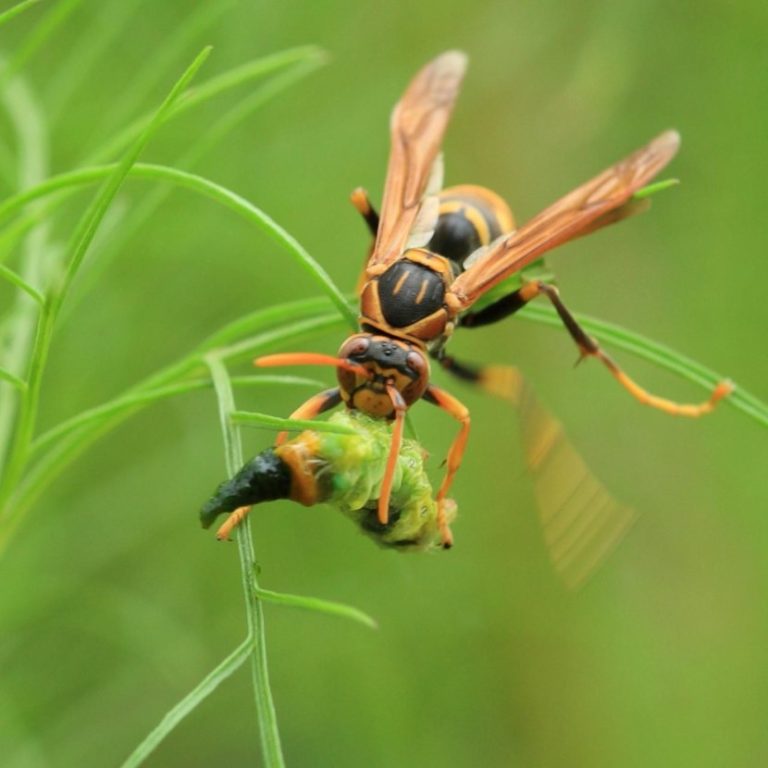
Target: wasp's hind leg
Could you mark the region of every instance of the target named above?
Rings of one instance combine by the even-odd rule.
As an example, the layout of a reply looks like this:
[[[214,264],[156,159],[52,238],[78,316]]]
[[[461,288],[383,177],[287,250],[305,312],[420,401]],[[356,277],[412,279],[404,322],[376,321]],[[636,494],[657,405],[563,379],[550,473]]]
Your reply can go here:
[[[460,380],[477,386],[488,393],[502,398],[509,401],[515,406],[519,405],[522,378],[517,369],[511,366],[503,365],[475,365],[462,362],[451,356],[444,354],[442,349],[431,355],[442,368],[452,376]]]
[[[557,288],[541,281],[532,281],[514,292],[483,309],[477,312],[470,312],[462,316],[461,323],[462,327],[477,327],[495,322],[514,313],[530,301],[542,294],[549,299],[572,338],[579,348],[582,357],[595,357],[603,363],[618,382],[639,402],[670,414],[695,418],[712,411],[718,402],[732,391],[733,387],[730,382],[724,381],[717,384],[708,400],[698,404],[683,404],[651,394],[629,377],[601,347],[595,339],[588,335],[561,301]]]

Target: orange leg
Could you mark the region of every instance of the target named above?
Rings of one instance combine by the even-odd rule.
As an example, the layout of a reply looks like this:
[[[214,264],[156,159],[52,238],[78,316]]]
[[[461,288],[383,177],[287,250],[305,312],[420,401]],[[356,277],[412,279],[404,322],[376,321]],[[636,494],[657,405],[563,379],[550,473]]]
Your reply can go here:
[[[355,208],[363,217],[374,239],[377,234],[379,222],[379,216],[371,204],[367,191],[363,187],[358,187],[350,194],[350,200]]]
[[[452,535],[446,520],[446,498],[455,475],[460,466],[463,455],[468,439],[470,428],[470,417],[468,409],[454,397],[440,388],[430,385],[424,395],[424,399],[438,406],[447,412],[461,423],[461,428],[459,434],[451,445],[446,462],[446,473],[436,497],[438,505],[438,523],[440,527],[443,545],[446,549],[451,547],[453,542]]]
[[[569,333],[579,348],[583,357],[595,357],[603,363],[618,382],[639,402],[673,415],[695,418],[712,411],[720,399],[731,393],[734,385],[727,381],[718,382],[707,401],[696,404],[682,404],[650,393],[629,377],[599,345],[596,340],[588,335],[561,301],[558,290],[553,286],[540,281],[532,281],[490,307],[462,318],[462,323],[470,327],[483,325],[489,322],[493,322],[516,311],[533,299],[543,294],[549,299]]]
[[[393,480],[398,458],[402,443],[404,419],[407,406],[400,392],[391,384],[387,384],[387,391],[392,401],[395,412],[395,417],[389,453],[381,485],[378,503],[378,520],[383,525],[387,525],[389,518],[389,505]]]
[[[320,414],[338,405],[341,401],[340,389],[336,387],[317,394],[306,401],[290,415],[289,419],[311,419]],[[284,443],[288,436],[288,432],[283,431],[278,434],[275,444],[279,446]]]
[[[371,244],[367,250],[362,271],[358,279],[356,290],[358,296],[362,291],[366,281],[366,268],[371,256],[378,230],[379,222],[379,215],[373,207],[371,203],[366,190],[362,187],[358,187],[351,193],[350,198],[353,205],[356,209],[363,217],[373,237]]]
[[[230,513],[223,524],[217,529],[216,538],[220,541],[229,540],[233,530],[247,515],[251,509],[251,505],[239,507]]]

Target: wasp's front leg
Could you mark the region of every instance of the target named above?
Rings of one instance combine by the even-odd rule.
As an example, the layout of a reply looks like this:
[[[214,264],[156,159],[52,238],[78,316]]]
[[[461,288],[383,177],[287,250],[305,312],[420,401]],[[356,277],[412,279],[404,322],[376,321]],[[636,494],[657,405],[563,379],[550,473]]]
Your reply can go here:
[[[431,384],[423,396],[424,399],[440,407],[461,423],[460,432],[451,445],[446,462],[446,474],[436,496],[436,500],[438,504],[438,523],[441,533],[443,548],[450,548],[453,542],[453,538],[447,522],[446,505],[450,502],[446,498],[455,475],[459,468],[468,439],[470,428],[470,417],[468,409],[458,400],[447,392]]]

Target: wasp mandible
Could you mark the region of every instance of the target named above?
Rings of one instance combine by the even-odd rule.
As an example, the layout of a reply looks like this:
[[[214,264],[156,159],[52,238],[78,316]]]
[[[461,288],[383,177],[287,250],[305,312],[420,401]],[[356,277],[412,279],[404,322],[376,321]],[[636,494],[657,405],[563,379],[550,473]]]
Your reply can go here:
[[[470,184],[442,189],[442,139],[466,69],[466,55],[450,50],[431,61],[417,74],[394,109],[391,120],[391,148],[380,214],[375,211],[363,189],[354,191],[351,200],[366,221],[375,239],[360,282],[360,331],[343,342],[337,357],[306,353],[272,355],[256,359],[256,365],[323,364],[337,367],[339,385],[313,397],[292,413],[292,418],[309,419],[339,404],[394,422],[389,456],[378,503],[378,519],[383,526],[388,522],[390,493],[407,409],[420,399],[439,406],[460,423],[460,430],[448,452],[445,475],[436,497],[443,547],[451,547],[452,539],[444,504],[467,443],[471,423],[468,409],[452,395],[430,382],[430,357],[456,376],[494,389],[489,370],[472,368],[445,354],[445,344],[457,326],[472,328],[502,320],[540,295],[549,299],[583,357],[597,357],[628,392],[640,402],[671,414],[696,417],[708,412],[732,389],[726,381],[716,386],[707,402],[683,405],[652,394],[633,381],[580,325],[561,300],[557,289],[543,280],[532,280],[477,311],[472,306],[490,290],[555,247],[637,213],[646,206],[632,196],[658,174],[679,150],[678,132],[669,130],[570,193],[517,229],[510,208],[495,192]]]

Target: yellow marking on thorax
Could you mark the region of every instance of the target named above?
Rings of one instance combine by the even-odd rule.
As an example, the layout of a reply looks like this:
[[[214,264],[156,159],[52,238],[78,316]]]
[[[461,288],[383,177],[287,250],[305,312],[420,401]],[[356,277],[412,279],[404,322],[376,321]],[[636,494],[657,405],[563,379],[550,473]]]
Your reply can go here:
[[[397,295],[404,283],[407,279],[409,275],[407,271],[402,274],[400,278],[395,285],[392,291],[393,295]]]
[[[415,302],[417,305],[420,304],[424,297],[428,284],[428,279],[424,278],[421,285],[419,292],[415,298]]]

